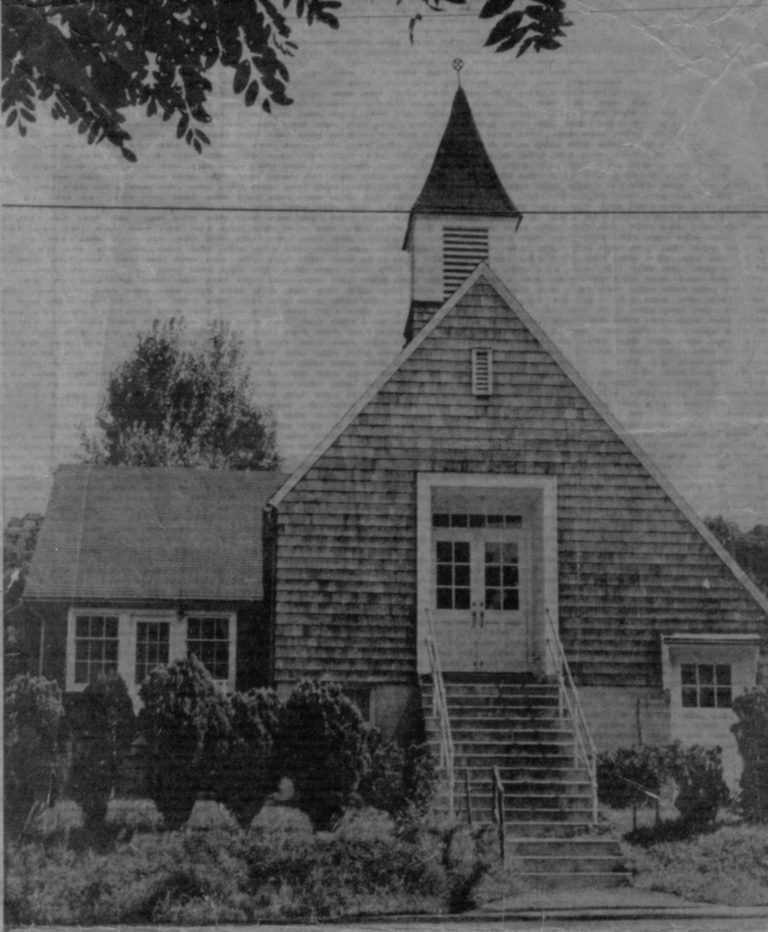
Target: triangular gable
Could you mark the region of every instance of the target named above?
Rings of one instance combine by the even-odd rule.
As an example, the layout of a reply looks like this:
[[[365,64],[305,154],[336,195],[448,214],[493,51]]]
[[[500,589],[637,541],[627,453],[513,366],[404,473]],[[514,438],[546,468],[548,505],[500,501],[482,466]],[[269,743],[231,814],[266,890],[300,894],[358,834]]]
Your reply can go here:
[[[605,404],[539,325],[486,263],[481,263],[462,285],[380,375],[294,472],[288,480],[270,500],[270,505],[277,506],[302,479],[406,362],[442,323],[470,290],[480,281],[490,286],[598,415],[641,465],[764,612],[768,613],[768,598],[751,580],[709,530],[690,505],[648,455],[625,430]]]

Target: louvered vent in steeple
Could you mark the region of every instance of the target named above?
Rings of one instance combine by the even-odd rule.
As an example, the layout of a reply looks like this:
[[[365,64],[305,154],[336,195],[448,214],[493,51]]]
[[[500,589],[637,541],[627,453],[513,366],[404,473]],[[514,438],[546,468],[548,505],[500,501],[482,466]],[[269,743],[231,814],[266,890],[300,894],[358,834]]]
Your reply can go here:
[[[487,228],[445,226],[443,230],[443,296],[447,299],[466,279],[480,262],[489,259],[489,232]]]

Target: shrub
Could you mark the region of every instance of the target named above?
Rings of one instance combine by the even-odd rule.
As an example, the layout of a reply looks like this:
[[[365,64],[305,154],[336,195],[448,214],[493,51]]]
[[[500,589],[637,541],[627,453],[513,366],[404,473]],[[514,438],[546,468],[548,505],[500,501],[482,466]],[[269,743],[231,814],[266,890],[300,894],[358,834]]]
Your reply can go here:
[[[198,800],[194,805],[191,813],[184,828],[189,831],[216,831],[220,830],[229,832],[236,831],[239,827],[237,821],[229,810],[221,803],[210,800]]]
[[[139,726],[146,743],[147,789],[163,816],[166,827],[172,829],[182,825],[189,816],[199,794],[214,792],[218,770],[217,761],[222,745],[230,736],[229,707],[225,697],[218,691],[205,667],[194,656],[153,671],[139,689],[143,707],[139,717]]]
[[[117,835],[121,840],[129,840],[136,833],[156,832],[162,827],[162,818],[154,802],[148,799],[118,799],[109,800],[105,822]]]
[[[275,755],[275,741],[279,725],[279,703],[274,690],[260,689],[244,694],[236,693],[228,698],[229,733],[220,754],[214,781],[214,793],[235,816],[242,828],[247,828],[269,794],[276,789],[279,777]]]
[[[6,687],[4,710],[5,790],[5,827],[12,834],[20,831],[31,815],[33,806],[40,804],[52,805],[60,791],[67,759],[67,745],[64,727],[64,711],[60,688],[56,683],[45,678],[24,674],[14,678]]]
[[[638,745],[628,748],[620,748],[613,752],[603,752],[598,755],[597,766],[598,797],[601,803],[616,809],[633,808],[633,830],[637,830],[637,808],[651,805],[656,802],[651,794],[659,795],[663,778],[660,755],[657,749],[644,745]]]
[[[654,837],[652,830],[637,834],[636,807],[654,803],[651,793],[658,797],[665,782],[672,780],[677,786],[675,805],[680,813],[678,825],[659,827],[657,805],[657,827],[661,837],[681,837],[704,828],[714,821],[719,807],[728,801],[728,790],[723,778],[721,749],[693,745],[685,747],[678,741],[656,749],[642,745],[600,754],[598,758],[598,795],[601,802],[617,809],[633,806],[633,830],[637,839]]]
[[[110,796],[118,785],[123,765],[130,752],[135,730],[135,718],[132,702],[124,682],[119,676],[113,674],[88,685],[73,710],[71,716],[73,745],[72,766],[68,783],[69,793],[83,810],[86,831],[94,837],[103,833]]]
[[[738,720],[732,727],[743,763],[738,802],[739,809],[748,820],[755,822],[768,821],[768,691],[764,688],[753,688],[734,700],[733,708]]]
[[[364,768],[358,789],[358,794],[365,805],[386,811],[395,816],[402,816],[411,805],[422,811],[434,795],[436,773],[433,760],[426,744],[411,744],[404,748],[395,741],[386,742],[377,728],[371,728],[366,735]]]
[[[680,820],[694,831],[701,830],[714,822],[719,807],[727,803],[729,798],[728,790],[723,778],[722,753],[720,747],[708,748],[698,745],[683,747],[679,741],[665,748],[662,767],[665,775],[674,780],[678,788],[675,805],[680,813]]]
[[[312,824],[306,813],[294,807],[268,804],[261,809],[252,822],[250,828],[254,835],[276,848],[311,838],[313,833]]]
[[[360,712],[337,684],[302,681],[293,691],[281,713],[279,739],[281,769],[293,782],[297,797],[297,804],[309,815],[315,828],[329,829],[348,804],[359,783],[364,770],[365,754],[365,729]]]

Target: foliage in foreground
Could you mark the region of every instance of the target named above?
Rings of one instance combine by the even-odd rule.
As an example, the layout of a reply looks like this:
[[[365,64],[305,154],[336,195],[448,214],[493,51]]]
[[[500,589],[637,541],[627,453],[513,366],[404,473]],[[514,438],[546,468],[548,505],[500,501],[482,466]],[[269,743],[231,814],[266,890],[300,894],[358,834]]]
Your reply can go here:
[[[87,686],[74,709],[72,716],[72,765],[67,787],[69,795],[82,807],[86,829],[96,835],[104,828],[110,796],[117,790],[125,762],[130,752],[135,729],[135,718],[132,702],[123,679],[114,674],[101,678]]]
[[[742,906],[768,905],[768,826],[742,826],[725,827],[691,840],[658,844],[649,848],[633,850],[637,874],[634,886],[676,894],[691,900]]]
[[[743,770],[740,779],[740,791],[737,802],[741,812],[748,820],[756,822],[768,822],[768,691],[763,688],[755,688],[734,699],[733,708],[738,720],[732,727],[743,762]]]
[[[44,678],[24,674],[15,678],[5,687],[4,704],[4,728],[5,830],[18,831],[29,816],[34,804],[51,804],[60,791],[67,760],[67,746],[61,690],[57,684]]]
[[[291,694],[280,715],[280,771],[292,779],[300,807],[308,814],[316,828],[330,828],[345,809],[359,785],[365,769],[366,731],[360,711],[338,684],[302,681]]]
[[[88,850],[78,854],[62,845],[44,846],[38,843],[10,844],[6,853],[6,918],[14,924],[169,923],[191,925],[295,919],[323,919],[374,913],[413,911],[456,911],[474,903],[478,884],[492,865],[493,857],[485,842],[461,826],[414,823],[398,831],[386,814],[365,810],[350,819],[345,816],[335,834],[313,833],[306,817],[286,819],[285,814],[300,815],[296,810],[266,807],[247,833],[233,827],[135,836],[130,844],[120,843],[108,856]]]
[[[616,809],[633,807],[633,828],[637,830],[636,807],[652,805],[659,796],[663,785],[671,780],[677,787],[675,805],[680,815],[676,825],[669,827],[672,834],[681,837],[703,830],[714,823],[719,808],[728,802],[729,794],[723,778],[722,753],[719,747],[710,748],[699,745],[684,746],[678,741],[665,746],[657,747],[641,745],[601,753],[597,758],[598,796],[602,803]]]
[[[339,27],[341,0],[283,0],[283,5],[253,0],[197,0],[195,4],[149,1],[131,5],[120,0],[103,0],[99,2],[39,3],[28,0],[2,0],[2,109],[8,126],[16,125],[22,137],[36,120],[37,102],[48,101],[52,118],[66,120],[90,145],[105,140],[118,148],[127,160],[136,161],[126,126],[126,113],[137,110],[175,122],[175,134],[199,153],[211,140],[200,127],[210,123],[209,96],[213,89],[211,74],[216,67],[226,69],[234,92],[249,108],[258,102],[267,113],[274,105],[289,106],[287,61],[298,47],[293,40],[293,20]],[[516,48],[519,55],[531,47],[537,51],[557,49],[570,22],[565,15],[565,0],[531,0],[515,9],[516,0],[485,0],[480,17],[495,20],[486,43],[501,52]],[[434,0],[421,0],[422,7],[436,13],[446,8]],[[412,16],[409,29],[413,40],[413,28],[423,14]],[[448,0],[448,5],[465,6],[468,0]]]

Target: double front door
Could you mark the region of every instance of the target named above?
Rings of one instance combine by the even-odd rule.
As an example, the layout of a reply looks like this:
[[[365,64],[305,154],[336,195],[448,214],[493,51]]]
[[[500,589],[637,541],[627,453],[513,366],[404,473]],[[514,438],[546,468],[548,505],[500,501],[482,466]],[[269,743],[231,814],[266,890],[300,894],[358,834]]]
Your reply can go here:
[[[445,515],[445,526],[433,526],[433,607],[436,633],[442,666],[445,672],[469,671],[494,673],[526,670],[528,665],[529,559],[524,531],[515,518],[500,516],[496,523],[489,526],[487,516]]]

